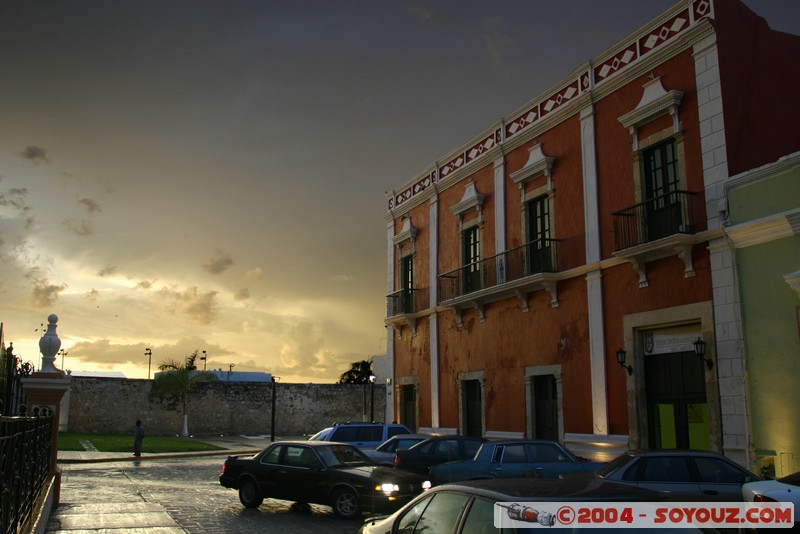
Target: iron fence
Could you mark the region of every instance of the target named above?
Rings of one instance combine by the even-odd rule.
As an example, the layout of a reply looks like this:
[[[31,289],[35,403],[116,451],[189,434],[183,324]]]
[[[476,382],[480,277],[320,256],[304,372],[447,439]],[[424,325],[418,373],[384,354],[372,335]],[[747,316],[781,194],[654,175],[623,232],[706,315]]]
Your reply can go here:
[[[559,241],[554,239],[539,239],[482,260],[461,267],[438,277],[438,289],[439,301],[443,302],[482,289],[490,288],[538,274],[558,272],[557,257]]]
[[[0,417],[0,534],[14,534],[27,531],[32,522],[35,506],[47,481],[53,442],[52,437],[54,418],[50,412],[42,415],[32,416]]]
[[[397,315],[410,314],[416,313],[429,307],[428,288],[415,288],[413,289],[403,289],[387,295],[387,317],[392,317]]]
[[[693,192],[683,191],[671,191],[619,211],[612,214],[615,240],[615,250],[617,251],[655,241],[659,239],[677,234],[692,234],[698,232],[696,226],[699,222],[696,214],[697,210],[696,202],[702,197]]]

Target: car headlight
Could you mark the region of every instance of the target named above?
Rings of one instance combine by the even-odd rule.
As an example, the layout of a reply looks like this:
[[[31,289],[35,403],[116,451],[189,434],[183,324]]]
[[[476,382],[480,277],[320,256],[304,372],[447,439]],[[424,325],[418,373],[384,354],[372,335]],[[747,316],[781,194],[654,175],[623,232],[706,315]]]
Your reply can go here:
[[[397,492],[399,492],[399,488],[398,484],[386,483],[374,486],[376,491],[380,491],[387,494]]]

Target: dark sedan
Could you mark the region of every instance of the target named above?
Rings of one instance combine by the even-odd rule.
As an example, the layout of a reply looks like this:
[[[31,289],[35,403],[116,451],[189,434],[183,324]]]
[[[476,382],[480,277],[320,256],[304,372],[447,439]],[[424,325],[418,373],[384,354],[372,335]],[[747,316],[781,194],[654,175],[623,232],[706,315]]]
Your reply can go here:
[[[468,459],[473,457],[486,439],[475,437],[449,435],[431,437],[404,450],[399,450],[395,453],[394,467],[426,475],[432,466],[445,462]]]
[[[627,451],[596,471],[595,476],[604,479],[661,492],[667,494],[671,500],[694,501],[743,501],[742,486],[746,483],[762,479],[724,456],[708,451],[676,450]]]
[[[425,477],[416,474],[377,465],[354,446],[342,443],[324,442],[287,442],[274,443],[260,453],[253,456],[231,456],[225,462],[219,480],[222,486],[239,490],[240,503],[249,508],[258,508],[265,498],[269,498],[331,506],[337,516],[347,519],[357,518],[362,512],[379,513],[390,513],[406,503],[428,486]]]
[[[507,440],[489,442],[483,445],[477,454],[471,459],[458,462],[442,463],[430,469],[431,483],[438,484],[467,480],[502,478],[557,478],[562,475],[573,473],[591,473],[605,464],[589,461],[575,455],[558,442],[546,440]]]

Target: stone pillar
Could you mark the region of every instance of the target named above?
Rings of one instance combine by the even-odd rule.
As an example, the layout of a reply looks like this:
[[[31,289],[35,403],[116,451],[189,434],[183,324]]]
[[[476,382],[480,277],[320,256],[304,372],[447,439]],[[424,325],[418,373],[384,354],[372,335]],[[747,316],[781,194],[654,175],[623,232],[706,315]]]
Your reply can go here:
[[[54,495],[53,506],[57,508],[60,498],[61,471],[57,463],[58,443],[58,437],[61,403],[63,396],[69,388],[71,378],[54,366],[55,357],[61,345],[61,341],[56,332],[58,317],[52,313],[48,318],[48,330],[39,342],[42,359],[41,370],[21,379],[22,386],[26,394],[29,416],[38,408],[40,412],[45,408],[53,414],[52,446],[49,469],[50,474],[54,477]]]

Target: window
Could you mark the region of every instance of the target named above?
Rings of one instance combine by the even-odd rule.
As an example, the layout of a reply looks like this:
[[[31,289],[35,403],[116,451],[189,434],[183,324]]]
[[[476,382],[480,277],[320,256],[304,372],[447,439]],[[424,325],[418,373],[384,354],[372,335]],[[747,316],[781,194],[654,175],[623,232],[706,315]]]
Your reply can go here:
[[[478,441],[466,441],[463,443],[466,456],[471,458],[475,456],[482,445],[482,443]]]
[[[440,440],[436,445],[435,450],[435,454],[440,456],[451,457],[459,457],[458,442],[454,440]]]
[[[503,463],[527,463],[528,461],[527,454],[525,448],[525,446],[520,444],[521,445],[510,445],[505,447],[505,451],[503,455]]]
[[[671,139],[643,151],[645,207],[644,212],[647,240],[651,241],[677,233],[684,221],[682,215],[683,211],[682,206],[683,197],[678,194],[679,184],[678,162],[675,141]]]
[[[479,229],[477,225],[464,230],[462,237],[462,263],[463,283],[464,293],[472,292],[481,288],[480,279],[480,252]]]
[[[422,513],[431,501],[432,497],[423,499],[418,502],[405,513],[402,515],[397,524],[397,534],[411,534],[414,532],[414,528]]]
[[[557,446],[549,444],[537,444],[532,445],[534,461],[539,462],[563,462],[568,461],[566,457]]]
[[[711,458],[706,458],[696,457],[694,461],[700,476],[701,482],[708,483],[718,483],[741,484],[747,482],[745,473],[733,466],[722,460]]]
[[[498,532],[494,525],[494,501],[476,497],[468,510],[462,529],[461,534],[483,534],[487,532]]]
[[[667,141],[646,149],[643,153],[645,185],[645,195],[648,200],[668,193],[677,190],[679,181],[678,172],[678,166],[675,141],[671,139]]]
[[[641,471],[641,476],[639,480],[645,482],[692,482],[692,478],[689,471],[685,458],[677,456],[673,457],[656,457],[643,459],[644,465]]]
[[[401,278],[400,282],[401,286],[400,301],[395,311],[403,313],[412,313],[415,311],[413,297],[414,282],[413,271],[413,255],[407,255],[401,259]]]
[[[454,532],[458,522],[458,518],[469,497],[465,495],[447,492],[441,492],[436,494],[430,503],[423,512],[416,525],[413,532],[426,533],[449,534]]]
[[[270,464],[275,464],[279,463],[280,454],[283,448],[282,446],[275,446],[265,454],[261,459],[261,463]]]
[[[493,463],[526,463],[528,460],[524,445],[520,444],[518,445],[510,445],[498,446],[495,451],[493,458]]]
[[[528,224],[528,242],[525,257],[525,271],[527,275],[535,274],[543,272],[552,272],[554,265],[550,223],[549,200],[547,194],[533,199],[527,202]]]

